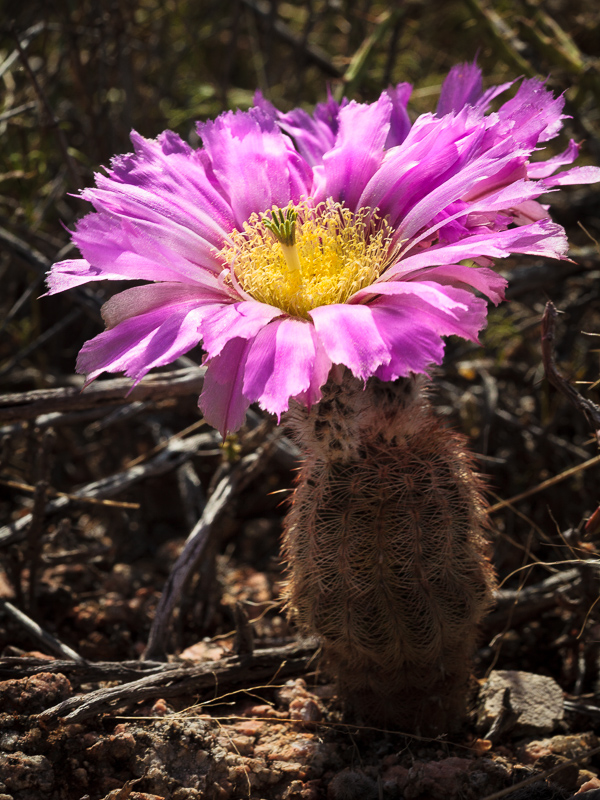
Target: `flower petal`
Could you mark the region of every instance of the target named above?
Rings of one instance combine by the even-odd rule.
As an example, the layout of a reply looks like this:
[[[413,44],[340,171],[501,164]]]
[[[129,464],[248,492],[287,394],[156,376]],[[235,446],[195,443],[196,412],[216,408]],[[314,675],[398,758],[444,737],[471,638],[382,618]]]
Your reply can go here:
[[[174,310],[181,308],[195,306],[220,305],[224,299],[222,294],[209,292],[200,287],[174,282],[170,283],[166,282],[134,287],[123,291],[115,295],[102,306],[102,317],[108,329],[114,328],[126,319],[143,315],[155,310]]]
[[[78,372],[86,374],[88,384],[104,371],[115,372],[123,371],[137,383],[152,368],[170,363],[199,343],[201,335],[201,325],[205,310],[201,307],[187,303],[176,306],[166,305],[127,319],[85,343],[80,352],[77,363]]]
[[[381,276],[380,281],[409,278],[414,271],[447,264],[454,264],[458,261],[483,257],[496,258],[504,258],[514,253],[523,253],[548,257],[561,258],[567,254],[568,246],[564,230],[561,226],[548,220],[542,220],[533,224],[498,232],[488,232],[471,236],[453,244],[433,246],[416,252],[403,258],[393,265]]]
[[[316,308],[309,312],[318,335],[328,356],[334,364],[342,364],[348,367],[356,377],[365,380],[373,374],[380,365],[389,363],[391,355],[373,320],[371,310],[365,305],[349,305],[333,304]]]
[[[489,179],[490,174],[496,174],[525,154],[515,149],[509,141],[503,141],[458,171],[423,197],[418,203],[412,207],[398,226],[396,236],[403,239],[412,237],[442,210],[474,188],[479,181]],[[539,195],[544,191],[543,187],[529,182],[530,186],[525,187],[525,180],[519,180],[508,187],[515,197],[519,196],[523,200]],[[521,195],[514,194],[514,188],[518,184],[523,190]],[[486,207],[484,203],[473,202],[473,206],[478,205],[482,209]],[[490,195],[496,196],[498,192],[489,187]]]
[[[514,184],[504,187],[493,193],[468,204],[468,216],[476,216],[480,214],[491,214],[491,212],[508,212],[514,209],[518,210],[523,202],[538,196],[543,192],[550,191],[539,182],[520,180]],[[416,247],[420,242],[433,240],[433,234],[452,220],[465,215],[465,208],[426,228],[413,239],[409,239],[403,250],[400,251],[400,257]],[[562,248],[566,240],[564,235],[550,236],[550,242]],[[559,259],[564,256],[557,252],[551,256]],[[418,223],[415,217],[412,221],[413,227],[417,227]],[[542,224],[548,220],[541,220],[538,224]],[[557,230],[562,230],[561,226],[556,226]]]
[[[177,229],[188,228],[215,248],[223,247],[223,234],[230,231],[233,225],[233,216],[230,206],[214,185],[209,164],[202,151],[193,149],[172,131],[166,131],[153,140],[145,139],[133,130],[131,138],[136,153],[114,158],[107,176],[100,174],[95,176],[98,189],[85,190],[81,195],[93,202],[97,209],[104,208],[114,214],[155,222],[172,222]]]
[[[546,178],[555,172],[560,166],[572,163],[578,155],[579,151],[579,146],[572,138],[568,146],[565,151],[545,161],[541,161],[530,164],[528,164],[527,168],[528,178],[533,179]]]
[[[243,339],[231,339],[224,347],[220,354],[206,362],[207,369],[204,380],[202,393],[199,399],[199,406],[207,422],[220,432],[224,439],[228,432],[236,431],[243,424],[250,401],[243,394],[242,387],[247,355],[250,343]]]
[[[406,377],[411,373],[426,373],[431,364],[441,364],[444,353],[444,343],[438,334],[427,325],[415,319],[415,315],[409,304],[402,304],[387,305],[381,304],[370,308],[374,322],[391,356],[389,363],[377,367],[374,376],[385,381],[391,381],[401,377]]]
[[[72,237],[85,257],[84,259],[71,259],[55,263],[48,274],[47,281],[50,295],[88,282],[103,280],[133,280],[178,281],[218,289],[218,276],[214,271],[192,263],[169,246],[153,241],[141,227],[105,213],[92,213],[80,220]],[[198,249],[202,250],[202,242],[198,238]]]
[[[288,409],[290,398],[307,391],[311,388],[316,351],[311,324],[303,320],[292,318],[285,318],[274,321],[263,328],[252,341],[249,347],[244,376],[243,389],[244,394],[251,402],[258,401],[262,408],[280,418],[281,414]]]
[[[334,148],[325,153],[323,160],[324,170],[324,190],[326,195],[315,199],[324,200],[328,197],[343,203],[352,210],[356,210],[359,198],[365,186],[381,164],[384,154],[384,147],[390,128],[390,120],[392,113],[392,99],[384,92],[377,102],[369,105],[352,102],[340,110],[339,117],[340,128]]]
[[[453,67],[448,74],[443,83],[436,112],[437,117],[441,117],[452,112],[458,112],[466,105],[474,106],[481,96],[483,89],[481,69],[474,63],[467,62]]]
[[[411,126],[411,122],[407,110],[407,104],[412,92],[412,86],[408,83],[400,83],[393,87],[389,86],[386,92],[392,102],[392,111],[390,119],[390,129],[385,144],[386,150],[399,145],[403,143],[409,133]]]
[[[557,135],[562,127],[562,121],[565,117],[561,114],[565,101],[563,94],[556,98],[544,85],[543,81],[533,78],[524,80],[521,84],[515,96],[502,105],[498,111],[498,119],[509,127],[512,138],[523,146],[533,147],[539,142],[547,141]]]
[[[427,197],[438,187],[445,186],[453,177],[462,175],[464,165],[478,148],[485,133],[482,114],[471,110],[455,118],[444,119],[444,124],[430,115],[424,115],[416,121],[403,144],[387,152],[379,168],[365,187],[358,202],[359,207],[377,208],[382,216],[386,217],[392,227],[398,226],[414,206]],[[437,203],[435,214],[445,207]],[[462,194],[460,190],[455,193],[454,200]],[[490,172],[488,163],[486,173]]]
[[[220,308],[206,319],[203,329],[203,345],[209,358],[213,358],[220,353],[228,341],[235,338],[250,339],[257,335],[259,331],[276,317],[280,316],[284,313],[278,308],[252,300],[235,303],[231,303]]]
[[[257,92],[255,96],[255,105],[262,109],[276,120],[282,131],[291,137],[297,150],[310,166],[322,164],[324,154],[333,147],[339,127],[338,120],[340,106],[328,92],[328,102],[317,104],[313,116],[299,107],[286,113],[281,113],[270,103],[263,98],[261,93]]]
[[[394,380],[411,372],[426,372],[429,364],[442,362],[444,350],[444,343],[440,336],[456,334],[476,341],[478,332],[485,326],[486,314],[486,302],[464,291],[447,287],[445,291],[455,303],[454,311],[448,312],[419,298],[406,295],[378,298],[370,307],[374,321],[391,355],[390,361],[376,370],[375,375],[382,380]]]
[[[582,166],[580,167],[575,167],[571,169],[546,178],[542,182],[545,188],[564,185],[572,185],[588,183],[595,183],[600,181],[600,168],[591,166]]]
[[[284,208],[291,202],[296,204],[303,197],[309,197],[312,181],[312,172],[307,162],[297,153],[271,117],[259,108],[245,112],[227,112],[213,121],[198,125],[198,132],[202,138],[205,150],[209,155],[214,173],[232,208],[237,229],[241,229],[252,213],[265,212],[273,206]]]
[[[403,279],[407,282],[411,282],[424,279],[445,286],[453,286],[459,288],[473,288],[485,295],[496,305],[505,299],[504,293],[508,282],[501,276],[492,270],[484,267],[479,268],[457,265],[438,266],[421,271],[418,271]]]
[[[478,333],[485,324],[487,305],[486,301],[474,297],[471,292],[454,286],[437,284],[431,282],[421,281],[419,282],[392,282],[380,285],[382,296],[373,301],[370,306],[386,305],[403,307],[406,303],[430,319],[430,326],[439,336],[456,335],[476,341]]]
[[[322,395],[321,389],[328,379],[332,365],[332,363],[316,333],[314,326],[310,325],[308,327],[314,342],[315,348],[315,357],[313,367],[311,373],[311,381],[308,389],[295,395],[294,399],[301,403],[309,408],[321,399]]]

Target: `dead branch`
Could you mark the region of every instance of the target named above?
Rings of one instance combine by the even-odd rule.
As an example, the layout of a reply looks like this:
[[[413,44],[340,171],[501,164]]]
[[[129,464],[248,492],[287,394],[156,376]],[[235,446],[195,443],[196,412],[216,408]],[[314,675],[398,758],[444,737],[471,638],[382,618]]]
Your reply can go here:
[[[570,385],[557,369],[554,356],[555,323],[558,313],[552,302],[548,301],[546,305],[542,321],[542,357],[547,380],[576,407],[583,414],[594,429],[597,440],[600,445],[600,407],[588,399],[583,397],[574,387]]]
[[[245,487],[265,466],[272,449],[270,446],[276,439],[278,432],[273,432],[264,446],[249,454],[236,464],[234,468],[220,480],[205,507],[202,516],[189,535],[183,550],[174,564],[161,596],[150,633],[144,658],[152,660],[162,660],[166,658],[172,617],[185,587],[209,543],[214,524],[231,501],[233,495]]]
[[[0,680],[27,678],[40,673],[64,674],[75,685],[98,682],[117,681],[122,683],[132,680],[136,680],[141,676],[162,674],[175,668],[173,663],[132,661],[112,662],[94,662],[56,659],[50,660],[45,658],[22,656],[6,656],[0,658]]]
[[[84,664],[85,660],[76,652],[43,629],[33,620],[24,613],[9,602],[0,597],[0,607],[14,620],[47,649],[52,653],[63,658],[72,659],[74,663]]]
[[[278,681],[285,677],[305,671],[315,652],[315,644],[300,643],[278,648],[266,649],[249,656],[233,656],[214,662],[208,662],[194,666],[170,665],[156,674],[151,674],[119,686],[99,689],[90,693],[69,698],[39,715],[40,722],[52,724],[63,718],[68,722],[79,722],[118,707],[126,706],[152,698],[167,698],[185,695],[189,697],[201,692],[216,694],[240,685],[250,687],[259,683]]]
[[[578,588],[581,584],[581,575],[578,567],[568,570],[562,571],[539,582],[516,590],[506,589],[500,589],[495,594],[496,607],[492,613],[485,619],[484,626],[488,634],[495,631],[503,629],[507,624],[518,625],[530,619],[538,618],[541,613],[556,606],[559,591],[567,588]]]
[[[217,446],[220,440],[219,434],[213,431],[193,436],[184,440],[174,438],[153,458],[112,475],[90,483],[72,492],[69,496],[64,495],[47,502],[44,512],[47,515],[62,511],[78,499],[94,498],[101,499],[109,498],[148,478],[163,475],[177,468],[187,460],[206,448],[213,449]],[[0,528],[0,547],[26,539],[28,527],[31,523],[32,515],[28,513],[14,522]]]
[[[77,410],[118,405],[128,402],[151,400],[156,401],[174,397],[199,394],[202,388],[205,368],[195,367],[153,374],[132,388],[131,380],[124,378],[97,381],[83,389],[84,381],[82,377],[79,386],[66,387],[0,395],[0,423],[34,419],[38,416],[54,412],[69,413]]]

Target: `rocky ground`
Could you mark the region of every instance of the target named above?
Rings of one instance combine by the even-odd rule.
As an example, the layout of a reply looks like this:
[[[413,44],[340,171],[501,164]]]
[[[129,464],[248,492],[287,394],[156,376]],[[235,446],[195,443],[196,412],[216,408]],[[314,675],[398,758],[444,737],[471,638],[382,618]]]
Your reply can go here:
[[[566,228],[572,247],[569,263],[516,258],[501,265],[510,282],[507,302],[492,311],[480,346],[450,340],[444,365],[433,375],[432,402],[447,424],[466,435],[488,487],[490,531],[499,583],[495,606],[481,629],[475,661],[472,717],[455,734],[437,739],[346,723],[335,685],[321,667],[317,643],[300,640],[280,604],[285,573],[278,556],[282,522],[298,464],[298,451],[272,419],[252,408],[243,431],[223,444],[198,413],[202,353],[198,350],[130,390],[129,381],[116,377],[82,389],[73,367],[82,343],[101,331],[100,305],[120,287],[97,285],[38,300],[51,262],[75,255],[65,230],[88,209],[72,193],[93,182],[92,172],[116,153],[127,152],[131,127],[152,138],[168,126],[195,144],[192,122],[250,102],[257,86],[282,109],[324,98],[325,84],[369,102],[390,82],[415,82],[411,114],[434,108],[444,73],[478,51],[487,86],[527,75],[547,76],[554,93],[568,92],[563,149],[570,137],[584,141],[581,164],[599,162],[598,10],[578,0],[406,2],[393,11],[387,2],[267,3],[234,0],[55,3],[9,3],[8,22],[0,27],[0,71],[4,104],[0,113],[0,749],[0,800],[243,800],[534,800],[600,797],[600,588],[597,541],[600,533],[598,430],[598,338],[600,327],[600,199],[593,187],[567,187],[551,197],[553,217]],[[547,299],[560,311],[543,344],[541,326]]]

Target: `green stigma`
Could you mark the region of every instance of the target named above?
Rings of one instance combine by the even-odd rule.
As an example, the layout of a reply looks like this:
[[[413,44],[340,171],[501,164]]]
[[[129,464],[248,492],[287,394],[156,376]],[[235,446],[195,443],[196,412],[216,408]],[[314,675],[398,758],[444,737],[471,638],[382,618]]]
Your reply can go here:
[[[283,210],[276,208],[273,209],[271,219],[263,218],[263,226],[268,229],[275,239],[283,245],[290,247],[295,245],[296,223],[298,213],[294,208],[288,207],[284,214]]]

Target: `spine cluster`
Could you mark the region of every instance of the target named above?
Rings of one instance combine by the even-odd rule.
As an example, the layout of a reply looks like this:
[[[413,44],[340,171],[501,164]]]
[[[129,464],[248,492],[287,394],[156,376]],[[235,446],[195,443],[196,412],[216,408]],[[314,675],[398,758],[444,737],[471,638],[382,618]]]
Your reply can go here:
[[[363,721],[433,735],[455,728],[465,713],[478,626],[490,606],[495,577],[487,556],[485,509],[479,482],[461,436],[446,429],[436,417],[417,379],[402,379],[390,384],[371,378],[365,386],[347,373],[340,384],[329,382],[322,401],[310,411],[296,407],[288,420],[306,456],[286,521],[283,550],[289,566],[288,608],[302,630],[320,637],[327,669],[336,675],[350,716]]]

